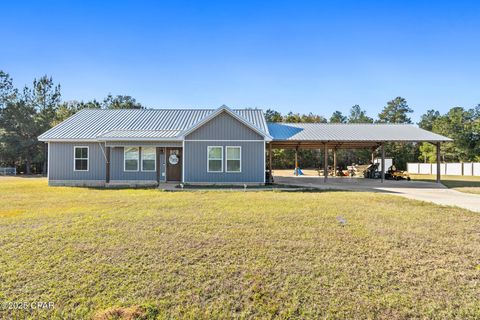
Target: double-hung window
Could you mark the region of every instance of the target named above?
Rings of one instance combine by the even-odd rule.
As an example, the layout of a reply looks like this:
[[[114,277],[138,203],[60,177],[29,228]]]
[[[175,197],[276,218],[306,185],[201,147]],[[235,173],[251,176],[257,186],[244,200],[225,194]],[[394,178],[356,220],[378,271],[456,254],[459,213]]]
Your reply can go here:
[[[223,147],[221,146],[208,146],[207,149],[207,172],[222,172],[223,170]]]
[[[137,147],[125,147],[124,150],[124,171],[138,171],[139,165],[139,148]]]
[[[143,147],[141,150],[142,171],[155,171],[156,169],[156,151],[155,147]]]
[[[227,146],[226,149],[226,172],[230,173],[241,172],[241,147],[239,146]]]
[[[74,149],[74,171],[88,171],[89,167],[88,158],[89,160],[89,150],[88,146],[75,146]]]

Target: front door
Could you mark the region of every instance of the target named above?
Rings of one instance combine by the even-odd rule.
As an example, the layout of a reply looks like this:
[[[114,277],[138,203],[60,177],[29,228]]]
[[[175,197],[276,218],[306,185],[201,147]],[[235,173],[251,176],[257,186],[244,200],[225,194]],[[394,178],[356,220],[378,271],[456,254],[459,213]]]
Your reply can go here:
[[[182,179],[182,148],[167,148],[166,157],[166,167],[167,181],[181,181]]]

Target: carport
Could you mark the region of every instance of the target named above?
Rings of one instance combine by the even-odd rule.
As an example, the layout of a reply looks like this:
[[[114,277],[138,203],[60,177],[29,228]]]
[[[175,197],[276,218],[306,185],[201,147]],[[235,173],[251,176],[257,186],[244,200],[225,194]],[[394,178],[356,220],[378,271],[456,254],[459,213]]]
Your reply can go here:
[[[301,149],[312,149],[323,150],[324,164],[324,181],[326,182],[328,178],[328,160],[330,149],[333,154],[333,166],[335,174],[337,169],[336,156],[337,150],[342,149],[364,149],[371,150],[373,156],[374,151],[380,149],[382,169],[381,172],[381,181],[385,181],[385,143],[413,143],[426,142],[431,143],[436,146],[436,157],[437,161],[436,176],[436,182],[440,184],[441,143],[452,141],[452,139],[420,128],[414,125],[404,124],[351,124],[317,123],[268,123],[268,128],[270,135],[274,138],[268,144],[268,170],[272,178],[272,149],[295,149],[295,167],[298,168],[298,161],[297,152]]]

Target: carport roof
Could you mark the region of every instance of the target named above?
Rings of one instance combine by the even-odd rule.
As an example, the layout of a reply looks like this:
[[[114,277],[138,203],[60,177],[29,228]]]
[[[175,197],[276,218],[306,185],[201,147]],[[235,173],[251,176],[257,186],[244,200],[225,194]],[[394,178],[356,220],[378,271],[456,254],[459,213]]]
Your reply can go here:
[[[274,142],[281,142],[285,143],[290,142],[309,142],[313,143],[317,142],[326,143],[348,143],[353,144],[357,143],[370,144],[386,142],[444,142],[453,141],[450,138],[424,130],[414,125],[404,124],[344,124],[322,123],[268,123],[268,130]]]

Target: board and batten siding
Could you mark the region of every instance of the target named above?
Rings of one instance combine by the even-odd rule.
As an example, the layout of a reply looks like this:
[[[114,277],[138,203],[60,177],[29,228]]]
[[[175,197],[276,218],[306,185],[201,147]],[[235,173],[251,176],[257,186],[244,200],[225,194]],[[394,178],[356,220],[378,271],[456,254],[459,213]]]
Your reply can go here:
[[[184,164],[185,183],[264,183],[264,177],[265,173],[264,164],[264,140],[260,141],[247,141],[243,142],[233,141],[185,141]],[[221,146],[224,148],[223,155],[223,172],[207,172],[207,150],[208,146]],[[226,160],[226,146],[241,146],[241,172],[235,173],[225,172]]]
[[[49,181],[62,181],[69,180],[80,181],[87,180],[94,181],[96,180],[101,181],[105,181],[105,157],[101,146],[97,143],[87,143],[53,142],[49,142]],[[88,171],[74,171],[74,146],[86,146],[89,148],[88,159]]]
[[[263,136],[262,136],[227,113],[223,112],[218,115],[185,137],[185,140],[260,140],[264,140]]]
[[[206,123],[185,137],[184,148],[184,183],[221,183],[225,184],[232,183],[264,183],[265,167],[264,169],[265,145],[264,137],[227,113],[223,112]],[[207,152],[208,146],[221,146],[224,148],[223,157],[223,172],[208,172],[207,167]],[[225,172],[226,160],[226,146],[241,146],[241,172],[235,173]]]
[[[141,154],[138,166],[138,171],[124,171],[124,147],[112,147],[111,150],[111,183],[115,182],[115,180],[126,181],[156,181],[156,171],[149,171],[147,172],[141,171]],[[160,167],[161,171],[160,178],[162,180],[166,179],[165,178],[164,172],[165,168],[165,158],[164,154],[161,154],[160,159]],[[138,148],[138,143],[134,146]]]

